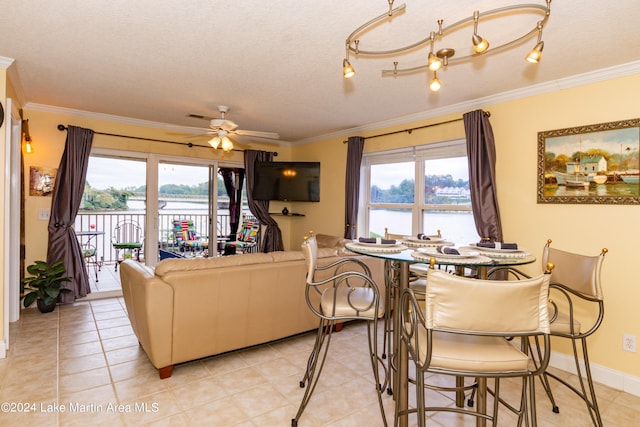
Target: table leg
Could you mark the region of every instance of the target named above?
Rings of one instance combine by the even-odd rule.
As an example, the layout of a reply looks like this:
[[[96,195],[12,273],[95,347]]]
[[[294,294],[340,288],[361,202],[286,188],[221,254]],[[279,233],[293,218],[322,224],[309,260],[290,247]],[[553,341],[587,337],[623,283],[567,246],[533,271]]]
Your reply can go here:
[[[407,308],[401,306],[401,298],[397,298],[394,313],[394,335],[395,345],[397,349],[397,362],[398,370],[394,388],[397,394],[396,404],[400,413],[408,409],[408,349],[400,337],[402,328],[400,324],[401,320],[401,312]],[[399,293],[409,287],[409,262],[400,262],[400,270]],[[399,427],[408,427],[408,414],[399,416]],[[421,413],[419,416],[423,416]]]

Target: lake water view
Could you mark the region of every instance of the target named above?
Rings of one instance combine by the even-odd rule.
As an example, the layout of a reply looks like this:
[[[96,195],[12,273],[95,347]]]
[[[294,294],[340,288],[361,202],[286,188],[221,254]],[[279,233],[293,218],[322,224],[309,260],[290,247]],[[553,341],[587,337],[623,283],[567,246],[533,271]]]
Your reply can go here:
[[[107,212],[80,211],[76,223],[76,230],[87,230],[104,232],[104,235],[96,236],[93,241],[106,262],[113,261],[114,254],[110,242],[111,233],[117,221],[133,217],[144,229],[145,202],[138,200],[128,202],[130,209],[125,211]],[[425,226],[423,233],[428,234],[437,234],[437,230],[441,230],[442,237],[459,245],[465,245],[479,240],[471,212],[447,213],[430,211],[425,214],[424,222]],[[412,235],[411,224],[411,215],[410,211],[386,210],[380,210],[372,211],[370,222],[371,234],[383,236],[385,227],[392,233],[407,235]],[[205,218],[208,213],[208,207],[205,203],[175,202],[170,201],[158,212],[161,216],[159,240],[166,239],[171,231],[171,220],[193,216]],[[197,228],[206,228],[206,221],[194,221]],[[228,210],[220,210],[218,215],[228,215]],[[203,235],[207,235],[206,231],[197,230]]]
[[[424,228],[421,232],[428,235],[435,235],[439,229],[443,238],[459,245],[465,245],[479,241],[479,237],[477,233],[473,216],[471,212],[459,212],[451,213],[428,211],[425,215],[423,220]],[[384,236],[385,227],[389,228],[389,232],[395,234],[412,235],[411,224],[411,212],[407,211],[378,209],[372,212],[370,219],[370,235],[375,235]]]

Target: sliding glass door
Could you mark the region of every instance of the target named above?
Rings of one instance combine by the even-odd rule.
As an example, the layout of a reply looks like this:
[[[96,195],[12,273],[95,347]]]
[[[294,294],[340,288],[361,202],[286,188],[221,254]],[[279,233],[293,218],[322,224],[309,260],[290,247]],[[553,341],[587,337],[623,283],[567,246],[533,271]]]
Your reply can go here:
[[[217,236],[211,229],[213,213],[212,208],[213,197],[210,179],[212,172],[213,166],[160,161],[158,165],[158,228],[159,258],[175,256],[196,256],[208,254],[208,243],[211,236]]]
[[[111,237],[117,224],[126,221],[134,222],[144,230],[146,214],[146,163],[145,159],[126,157],[108,157],[96,155],[91,155],[89,161],[83,196],[78,216],[76,222],[76,232],[91,232],[96,233],[85,236],[85,240],[94,235],[90,245],[95,245],[98,253],[98,258],[101,262],[113,264],[115,260],[115,253],[111,246]],[[123,171],[115,174],[114,171]]]

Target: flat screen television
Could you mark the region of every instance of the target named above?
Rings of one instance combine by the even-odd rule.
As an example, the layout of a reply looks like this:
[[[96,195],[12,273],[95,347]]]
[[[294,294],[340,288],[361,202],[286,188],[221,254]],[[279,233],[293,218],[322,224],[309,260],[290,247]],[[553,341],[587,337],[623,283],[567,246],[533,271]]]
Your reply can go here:
[[[320,162],[256,162],[254,172],[254,180],[252,194],[253,199],[258,200],[297,201],[316,202],[320,201]]]

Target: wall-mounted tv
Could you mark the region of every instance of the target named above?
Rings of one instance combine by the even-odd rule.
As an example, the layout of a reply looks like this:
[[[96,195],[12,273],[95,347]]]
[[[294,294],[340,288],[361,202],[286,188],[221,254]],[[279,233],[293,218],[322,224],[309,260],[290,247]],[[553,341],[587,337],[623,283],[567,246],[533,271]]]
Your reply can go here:
[[[320,162],[256,162],[254,171],[254,179],[252,195],[253,199],[258,200],[295,201],[320,202]]]

